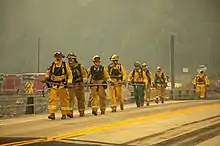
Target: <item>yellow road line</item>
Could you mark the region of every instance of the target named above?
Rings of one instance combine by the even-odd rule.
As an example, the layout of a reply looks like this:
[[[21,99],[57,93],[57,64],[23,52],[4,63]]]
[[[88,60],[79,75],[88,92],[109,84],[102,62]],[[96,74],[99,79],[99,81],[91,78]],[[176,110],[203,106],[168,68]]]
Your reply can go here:
[[[96,128],[92,128],[81,130],[66,134],[62,134],[57,136],[51,137],[46,138],[48,139],[39,139],[22,141],[18,142],[14,142],[1,145],[2,146],[19,146],[36,143],[41,142],[47,142],[51,141],[60,140],[66,138],[74,137],[78,136],[85,135],[97,132],[106,131],[115,128],[126,126],[133,124],[138,124],[136,123],[144,122],[152,120],[164,118],[172,116],[179,115],[185,113],[191,113],[197,111],[205,110],[211,108],[218,108],[219,110],[220,105],[219,103],[215,103],[217,104],[206,105],[188,108],[178,110],[174,111],[157,114],[145,117],[138,118],[124,121],[113,124],[95,127]]]

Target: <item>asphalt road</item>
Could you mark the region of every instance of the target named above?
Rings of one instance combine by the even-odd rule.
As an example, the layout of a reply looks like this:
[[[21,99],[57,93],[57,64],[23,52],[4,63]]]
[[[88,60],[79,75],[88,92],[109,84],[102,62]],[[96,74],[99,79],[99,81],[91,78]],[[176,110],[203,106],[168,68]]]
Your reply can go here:
[[[124,146],[133,145],[138,145],[145,146],[150,145],[159,146],[184,145],[191,146],[195,145],[202,146],[209,145],[216,146],[220,145],[220,100],[211,100],[199,101],[193,100],[195,101],[168,101],[164,104],[155,105],[155,104],[148,107],[136,108],[134,104],[127,105],[125,111],[119,111],[116,113],[111,113],[109,108],[107,114],[94,117],[89,109],[85,117],[78,117],[76,112],[74,119],[69,119],[61,121],[59,117],[54,121],[47,120],[47,115],[39,115],[27,116],[10,119],[5,119],[0,121],[0,142],[2,146],[11,145],[47,145],[76,145],[78,146],[83,145],[87,146],[112,145],[120,145]],[[59,112],[56,116],[60,116]]]

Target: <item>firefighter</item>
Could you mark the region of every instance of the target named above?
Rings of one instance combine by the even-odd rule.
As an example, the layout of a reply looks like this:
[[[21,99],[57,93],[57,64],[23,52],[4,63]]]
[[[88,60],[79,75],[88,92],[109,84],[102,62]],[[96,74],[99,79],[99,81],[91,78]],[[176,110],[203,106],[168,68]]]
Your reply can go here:
[[[105,114],[106,106],[106,94],[105,89],[107,89],[107,82],[113,84],[109,75],[107,69],[103,68],[105,67],[101,65],[101,60],[100,56],[96,55],[93,57],[93,61],[94,65],[88,69],[88,78],[91,77],[90,83],[93,84],[105,84],[103,85],[96,85],[92,86],[91,84],[91,98],[92,96],[91,102],[92,110],[92,114],[96,116],[98,113],[98,96],[99,98],[101,114]]]
[[[145,92],[146,96],[146,105],[149,106],[150,105],[151,97],[151,88],[153,85],[153,76],[151,72],[150,72],[146,63],[143,63],[142,65],[142,69],[143,69],[147,77],[148,82],[146,88]]]
[[[156,90],[156,101],[154,102],[159,103],[159,98],[161,101],[161,103],[164,103],[165,90],[167,86],[167,78],[165,73],[163,72],[161,67],[157,67],[157,68],[154,79],[154,83]]]
[[[69,53],[67,57],[68,59],[68,65],[70,66],[72,73],[73,77],[73,81],[72,81],[74,86],[75,86],[74,88],[70,88],[68,89],[69,91],[70,101],[69,99],[70,105],[70,107],[71,109],[70,113],[73,117],[73,111],[75,104],[75,98],[77,99],[77,103],[78,107],[79,116],[84,116],[85,106],[85,94],[84,87],[82,85],[87,83],[87,72],[84,66],[79,63],[78,64],[77,56],[73,53]]]
[[[55,53],[54,54],[55,60],[50,66],[47,71],[45,75],[45,81],[51,90],[50,89],[49,98],[48,109],[50,114],[48,117],[48,119],[54,120],[55,118],[55,114],[57,103],[57,95],[59,98],[61,111],[62,115],[61,119],[66,119],[66,116],[70,118],[72,118],[73,117],[69,114],[69,110],[68,91],[66,87],[66,85],[71,84],[72,82],[72,73],[68,64],[66,64],[63,60],[64,56],[61,52],[57,52]]]
[[[145,72],[142,70],[141,65],[137,60],[134,64],[134,70],[129,73],[128,80],[128,84],[133,86],[134,90],[134,93],[137,107],[143,107],[144,105],[144,92],[148,82]]]
[[[195,77],[193,82],[194,86],[196,89],[196,93],[198,94],[199,98],[203,99],[205,98],[206,88],[207,87],[208,87],[210,83],[209,82],[208,76],[204,74],[204,71],[202,70],[200,70],[198,75]]]
[[[126,71],[122,64],[118,62],[119,60],[119,56],[115,54],[113,54],[110,59],[112,61],[108,66],[108,72],[110,76],[112,81],[114,82],[114,86],[109,86],[109,91],[111,99],[110,100],[110,105],[112,109],[112,112],[116,112],[117,108],[117,102],[116,97],[118,98],[120,105],[120,109],[123,110],[124,110],[124,101],[122,93],[122,86],[125,82],[126,76]]]

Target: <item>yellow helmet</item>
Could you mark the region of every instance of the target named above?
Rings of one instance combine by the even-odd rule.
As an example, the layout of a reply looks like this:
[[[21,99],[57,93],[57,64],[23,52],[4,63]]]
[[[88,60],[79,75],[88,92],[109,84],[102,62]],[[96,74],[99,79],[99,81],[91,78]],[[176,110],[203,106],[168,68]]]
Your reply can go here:
[[[68,54],[67,57],[68,58],[77,59],[77,56],[73,53],[72,52]]]
[[[99,55],[95,55],[93,58],[93,62],[96,61],[101,61],[101,57]]]
[[[146,63],[143,63],[142,66],[142,68],[147,68],[148,67]]]
[[[158,66],[157,69],[158,71],[162,70],[162,68]]]
[[[59,51],[54,53],[54,57],[62,56],[63,59],[65,57],[62,52]]]
[[[135,67],[141,67],[141,65],[139,61],[136,61],[134,64]]]
[[[117,54],[113,54],[110,59],[112,61],[118,61],[119,60],[119,56]]]

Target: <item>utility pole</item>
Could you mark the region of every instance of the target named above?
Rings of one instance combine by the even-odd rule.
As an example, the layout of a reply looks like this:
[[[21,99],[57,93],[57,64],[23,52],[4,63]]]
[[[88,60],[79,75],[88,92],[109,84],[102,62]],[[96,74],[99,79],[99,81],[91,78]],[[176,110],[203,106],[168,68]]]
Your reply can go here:
[[[174,97],[175,82],[175,70],[174,68],[175,64],[174,66],[175,58],[174,46],[175,48],[174,43],[175,39],[174,41],[174,35],[171,35],[170,40],[170,65],[171,79],[171,99],[175,98]]]
[[[37,50],[37,72],[40,73],[40,37],[38,37],[38,41]]]

